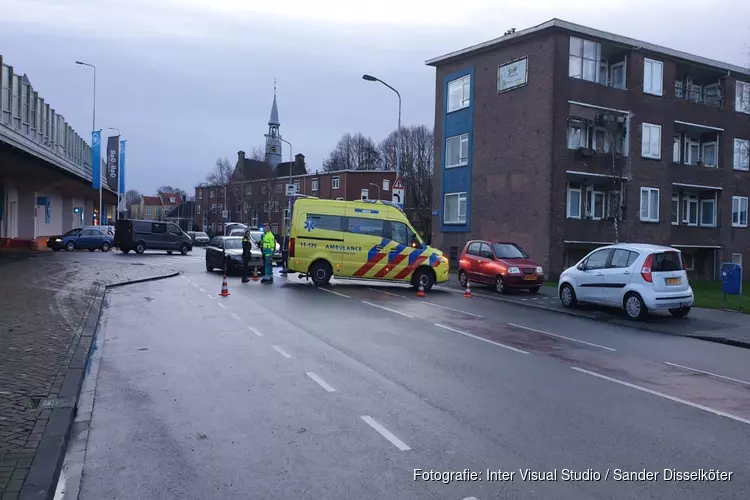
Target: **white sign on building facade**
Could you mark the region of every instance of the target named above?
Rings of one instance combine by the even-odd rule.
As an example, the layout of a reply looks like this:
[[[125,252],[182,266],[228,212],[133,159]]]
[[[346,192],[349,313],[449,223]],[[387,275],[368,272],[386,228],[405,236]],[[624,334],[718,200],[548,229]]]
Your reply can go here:
[[[498,92],[503,92],[526,84],[528,79],[528,58],[522,58],[505,64],[498,67]]]

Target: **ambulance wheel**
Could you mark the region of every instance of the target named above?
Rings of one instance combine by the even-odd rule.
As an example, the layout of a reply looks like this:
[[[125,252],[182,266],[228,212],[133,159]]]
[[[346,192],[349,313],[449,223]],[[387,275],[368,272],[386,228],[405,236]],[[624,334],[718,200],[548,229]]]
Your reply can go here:
[[[414,274],[412,280],[412,286],[418,289],[421,284],[424,291],[429,291],[433,286],[435,282],[435,277],[434,273],[431,268],[419,268]]]
[[[327,262],[323,260],[318,260],[311,265],[309,272],[311,278],[316,286],[324,286],[328,285],[332,276],[332,270],[331,265]]]

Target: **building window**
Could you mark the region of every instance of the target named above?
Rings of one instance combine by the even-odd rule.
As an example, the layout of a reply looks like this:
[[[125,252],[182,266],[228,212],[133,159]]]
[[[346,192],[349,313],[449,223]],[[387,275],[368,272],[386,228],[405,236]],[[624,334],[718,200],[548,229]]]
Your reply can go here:
[[[466,75],[466,76],[459,78],[448,83],[447,109],[447,113],[468,107],[470,104],[470,75]]]
[[[268,188],[266,184],[262,184],[261,187],[261,194],[267,194]]]
[[[671,213],[671,221],[672,225],[679,225],[679,194],[672,194]]]
[[[278,201],[273,201],[272,204],[273,212],[279,212],[280,206]]]
[[[266,213],[270,212],[270,202],[267,200],[263,202],[263,212]]]
[[[640,203],[640,220],[648,222],[659,222],[659,188],[654,188],[642,187],[640,191],[641,196]]]
[[[333,178],[332,176],[332,189],[339,189],[340,185],[340,179],[338,176],[334,176]]]
[[[467,165],[468,161],[469,139],[468,134],[462,134],[462,135],[450,137],[446,139],[446,168],[448,168]]]
[[[286,207],[283,211],[283,223],[285,227],[289,227],[289,209],[287,208]]]
[[[621,62],[612,64],[610,67],[610,79],[609,83],[611,87],[619,89],[626,89],[626,61]]]
[[[732,227],[748,227],[748,197],[733,196],[732,199]]]
[[[385,191],[389,191],[390,187],[390,180],[388,179],[383,179],[382,184],[382,190]]]
[[[700,199],[700,225],[703,226],[712,227],[716,225],[716,199]]]
[[[251,214],[251,227],[258,227],[258,212],[257,210],[253,210]]]
[[[646,58],[644,61],[644,68],[643,91],[646,93],[658,96],[662,96],[663,92],[663,64],[662,62]]]
[[[586,194],[586,217],[595,220],[600,220],[605,217],[605,194],[601,191],[596,191],[589,187]]]
[[[246,195],[249,196],[252,194],[252,186],[250,185],[248,185],[245,190]]]
[[[272,233],[277,234],[278,232],[278,224],[276,223],[272,223],[271,225],[271,229]]]
[[[152,208],[150,207],[149,206],[146,210],[146,215],[151,216],[152,214]]]
[[[209,197],[210,198],[212,199],[215,198],[215,190],[210,190]]]
[[[200,205],[196,205],[196,214],[200,214],[201,212],[201,207]]]
[[[461,192],[459,193],[453,193],[445,194],[444,199],[444,224],[466,224],[467,198],[467,192]]]
[[[369,189],[361,189],[361,199],[364,200],[368,200],[369,198]]]
[[[701,145],[701,154],[702,166],[716,167],[718,166],[717,149],[717,142],[706,142]]]
[[[682,141],[680,133],[673,136],[673,163],[680,163],[681,155],[680,156],[681,146]]]
[[[283,192],[283,188],[281,183],[277,183],[275,186],[275,192],[277,193],[281,193]]]
[[[294,187],[295,193],[299,193],[300,191],[300,182],[299,180],[295,180],[294,183]]]
[[[567,188],[566,209],[567,218],[581,219],[581,191],[580,184],[576,183],[569,183]]]
[[[203,198],[203,191],[201,190],[199,190],[198,193],[199,200],[202,200]]]
[[[690,226],[698,226],[698,199],[697,195],[683,195],[682,206],[682,222]]]
[[[601,62],[601,45],[597,42],[582,39],[574,37],[570,37],[569,50],[569,77],[576,78],[598,83],[602,83],[602,76],[600,70]],[[606,70],[605,72],[605,82],[606,80]]]
[[[697,165],[700,158],[700,139],[693,137],[685,137],[685,145],[683,157],[684,164]]]
[[[733,169],[747,171],[750,169],[750,141],[741,139],[734,139],[734,160]]]
[[[642,158],[660,159],[661,155],[661,126],[646,123],[642,123]]]
[[[580,148],[587,148],[589,144],[588,137],[588,127],[579,122],[574,122],[569,124],[568,131],[568,148],[574,150]]]
[[[695,254],[682,252],[681,255],[684,266],[686,271],[695,271]]]
[[[738,112],[746,113],[750,114],[750,83],[738,81],[736,83],[735,110]]]
[[[171,204],[175,204],[176,202],[176,198],[174,197],[169,197],[169,203]]]
[[[319,179],[312,179],[311,186],[311,190],[314,191],[318,191],[319,187]]]

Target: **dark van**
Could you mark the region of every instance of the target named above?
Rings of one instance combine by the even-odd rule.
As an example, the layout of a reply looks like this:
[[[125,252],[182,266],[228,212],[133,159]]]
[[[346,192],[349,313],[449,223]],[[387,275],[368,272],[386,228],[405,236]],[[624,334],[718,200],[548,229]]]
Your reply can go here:
[[[137,254],[142,254],[146,250],[165,250],[169,254],[178,250],[182,255],[186,255],[192,248],[192,239],[176,224],[168,222],[143,220],[118,219],[115,226],[114,245],[124,253],[134,250]]]

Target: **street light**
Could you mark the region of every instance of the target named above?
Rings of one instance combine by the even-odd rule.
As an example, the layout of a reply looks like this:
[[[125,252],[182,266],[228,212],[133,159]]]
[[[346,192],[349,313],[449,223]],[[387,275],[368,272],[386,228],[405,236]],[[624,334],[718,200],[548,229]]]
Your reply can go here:
[[[398,179],[401,175],[401,97],[399,92],[395,88],[383,81],[375,77],[365,73],[362,77],[365,81],[378,82],[395,92],[398,98],[398,117],[397,140],[397,160],[396,173]]]
[[[380,193],[380,186],[374,183],[369,183],[369,185],[376,187],[378,190],[378,200],[382,199],[381,198]]]
[[[93,91],[92,132],[96,130],[96,67],[95,65],[80,61],[75,61],[75,64],[89,67],[93,69]],[[102,194],[101,173],[100,169],[100,177],[98,181],[99,185],[99,210],[98,214],[99,220],[99,226],[102,222]],[[92,173],[95,166],[92,164]],[[99,163],[101,163],[101,158],[98,158]]]
[[[293,147],[291,143],[283,138],[279,137],[280,140],[288,145],[290,150],[289,180],[289,184],[292,185],[292,179],[293,161],[294,163],[293,154]],[[289,218],[289,223],[291,220],[292,196],[288,196],[288,211],[287,215]],[[284,235],[286,235],[288,231],[288,223],[284,220]]]

